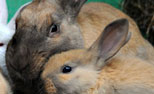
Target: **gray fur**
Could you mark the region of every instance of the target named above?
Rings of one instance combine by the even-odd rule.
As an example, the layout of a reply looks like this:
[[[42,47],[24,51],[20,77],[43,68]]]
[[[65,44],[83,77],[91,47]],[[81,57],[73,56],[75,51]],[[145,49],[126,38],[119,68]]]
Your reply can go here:
[[[58,53],[72,49],[77,49],[82,48],[84,47],[84,43],[80,29],[77,22],[76,23],[75,16],[76,18],[78,14],[77,12],[73,19],[71,19],[69,14],[59,11],[64,11],[56,6],[56,10],[53,14],[48,8],[50,7],[43,6],[44,9],[40,10],[39,8],[39,4],[43,3],[45,2],[38,2],[35,0],[33,2],[26,6],[22,9],[17,17],[16,22],[16,30],[15,34],[9,44],[6,53],[6,60],[8,71],[14,85],[13,89],[15,92],[15,94],[32,94],[36,93],[39,94],[40,92],[40,87],[42,90],[42,82],[40,78],[40,75],[43,69],[45,63],[48,61],[49,57],[57,53]],[[49,36],[50,30],[52,24],[56,24],[58,26],[59,32],[54,33],[54,36]],[[84,2],[80,0],[80,2],[82,2],[82,5],[78,3],[73,3],[73,5],[76,5],[77,9],[75,8],[78,13]],[[45,12],[49,15],[45,15],[42,19],[39,19],[40,13]],[[32,5],[33,3],[33,8],[29,9],[26,9]],[[27,14],[28,13],[35,10],[35,13]],[[53,22],[51,23],[49,25],[49,22]],[[48,2],[49,4],[52,2]],[[49,13],[51,13],[50,17]],[[36,3],[38,4],[37,6]],[[44,23],[39,23],[42,22]]]
[[[74,17],[75,19],[78,14],[82,6],[87,0],[57,0],[58,6],[59,4],[61,8],[64,12],[64,13],[74,19]]]

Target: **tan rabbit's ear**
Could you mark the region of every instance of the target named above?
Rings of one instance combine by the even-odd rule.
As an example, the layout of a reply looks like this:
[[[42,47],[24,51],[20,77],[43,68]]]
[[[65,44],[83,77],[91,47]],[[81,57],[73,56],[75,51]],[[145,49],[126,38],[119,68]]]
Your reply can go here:
[[[110,58],[116,54],[120,49],[122,47],[127,43],[130,38],[130,33],[128,31],[128,21],[125,19],[119,19],[121,20],[117,20],[108,25],[104,30],[104,31],[96,41],[88,50],[89,51],[93,51],[94,55],[95,55],[99,58],[97,59],[100,59],[104,61],[108,60]],[[98,65],[100,66],[102,66],[105,64],[102,64],[102,62],[98,62],[101,63],[101,64]]]
[[[57,0],[58,4],[58,6],[59,4],[61,8],[64,12],[64,13],[74,19],[75,18],[76,18],[80,10],[83,5],[87,0]]]

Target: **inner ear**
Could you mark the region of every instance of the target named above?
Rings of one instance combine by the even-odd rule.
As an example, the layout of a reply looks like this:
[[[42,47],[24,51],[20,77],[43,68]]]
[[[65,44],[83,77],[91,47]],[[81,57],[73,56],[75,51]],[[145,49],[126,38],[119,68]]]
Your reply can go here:
[[[97,40],[91,47],[89,50],[94,52],[93,53],[97,55],[98,59],[102,58],[100,59],[102,60],[103,58],[103,61],[106,61],[115,55],[120,49],[122,47],[127,43],[130,38],[130,33],[128,31],[128,26],[129,28],[128,21],[129,20],[123,19],[119,19],[121,20],[117,20],[113,22],[107,26],[106,27],[103,32]],[[104,65],[101,61],[100,63],[102,64],[98,64],[99,66]]]
[[[131,34],[128,34],[128,21],[124,19],[123,19],[116,21],[108,25],[105,29],[100,39],[98,48],[100,57],[105,58],[103,59],[107,59],[111,57],[119,51],[121,47],[123,47],[125,43],[129,40],[130,36],[129,35]]]
[[[80,10],[83,5],[87,0],[57,0],[58,4],[58,6],[59,4],[62,10],[63,10],[65,14],[73,19],[76,18]]]

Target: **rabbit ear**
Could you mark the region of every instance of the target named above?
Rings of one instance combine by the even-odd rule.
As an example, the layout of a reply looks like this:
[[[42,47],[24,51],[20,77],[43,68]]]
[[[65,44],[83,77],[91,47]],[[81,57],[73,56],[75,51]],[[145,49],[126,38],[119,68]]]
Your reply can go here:
[[[6,0],[0,0],[0,23],[5,24],[7,24],[8,14],[7,5],[6,4]]]
[[[128,21],[125,19],[121,19],[116,21],[115,21],[107,26],[104,30],[104,31],[101,35],[96,41],[88,50],[93,51],[96,55],[98,59],[96,60],[98,60],[97,64],[94,65],[96,65],[100,68],[106,64],[104,63],[103,65],[102,61],[100,63],[99,60],[100,58],[101,60],[105,61],[109,59],[115,55],[120,49],[122,47],[127,43],[130,38],[131,34],[128,31]]]
[[[20,10],[32,2],[29,2],[25,4],[20,7],[15,14],[8,24],[8,26],[11,30],[15,30],[15,22],[16,18],[20,11]]]
[[[58,4],[58,6],[59,4],[61,8],[64,12],[66,14],[72,18],[74,18],[72,19],[76,18],[80,10],[83,5],[87,0],[57,0]]]

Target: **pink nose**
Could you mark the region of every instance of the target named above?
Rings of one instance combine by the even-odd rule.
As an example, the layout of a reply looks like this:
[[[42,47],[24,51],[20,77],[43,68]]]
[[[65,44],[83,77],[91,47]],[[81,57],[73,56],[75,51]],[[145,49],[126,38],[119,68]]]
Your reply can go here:
[[[5,44],[1,43],[0,42],[0,46],[3,46]]]

